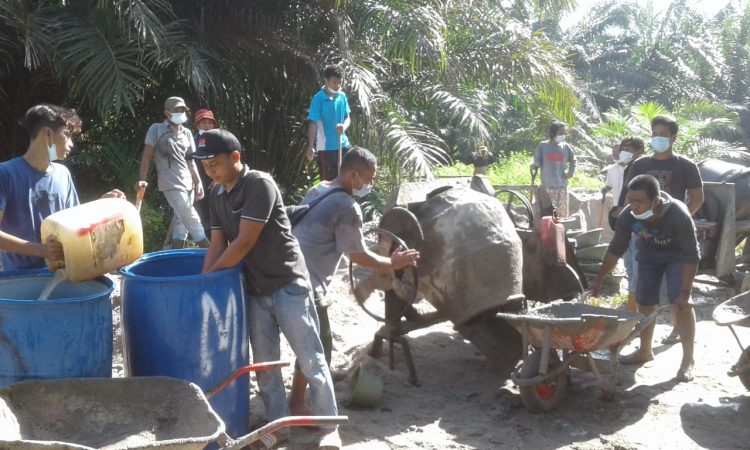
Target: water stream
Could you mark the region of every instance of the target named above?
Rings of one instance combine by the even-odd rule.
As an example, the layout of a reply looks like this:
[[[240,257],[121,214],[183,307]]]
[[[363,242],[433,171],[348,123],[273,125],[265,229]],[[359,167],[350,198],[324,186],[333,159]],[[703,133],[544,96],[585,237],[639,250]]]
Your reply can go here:
[[[40,295],[38,300],[48,300],[50,296],[54,290],[59,284],[67,279],[67,275],[64,269],[58,269],[48,283]]]

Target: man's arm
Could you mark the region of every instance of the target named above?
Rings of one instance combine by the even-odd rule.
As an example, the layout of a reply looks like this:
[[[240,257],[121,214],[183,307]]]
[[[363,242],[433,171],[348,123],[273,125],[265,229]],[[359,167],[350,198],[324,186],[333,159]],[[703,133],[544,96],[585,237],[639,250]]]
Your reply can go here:
[[[417,261],[420,257],[419,252],[413,249],[403,250],[397,250],[393,252],[389,258],[381,256],[367,249],[362,252],[349,254],[351,261],[355,263],[378,271],[395,270],[399,270],[410,265],[415,266]]]
[[[0,231],[0,251],[28,256],[37,257],[53,260],[64,260],[64,255],[62,247],[59,241],[51,237],[45,244],[41,244],[28,241],[7,233]],[[0,224],[1,222],[5,211],[0,211]]]
[[[342,124],[337,124],[337,131],[339,135],[343,134],[350,125],[351,121],[350,122],[350,117],[348,114]]]
[[[144,147],[144,151],[142,157],[140,165],[139,174],[139,180],[136,184],[135,188],[136,192],[140,187],[147,187],[148,183],[146,181],[148,173],[153,156],[154,146],[147,144]]]
[[[700,209],[705,200],[704,195],[703,187],[701,186],[696,188],[687,190],[687,197],[686,201],[690,215],[694,216],[696,212]]]
[[[314,150],[314,144],[316,139],[317,129],[317,124],[313,121],[308,121],[308,142],[305,155],[306,159],[310,162],[313,158]]]
[[[541,142],[536,148],[534,153],[533,160],[531,164],[531,168],[533,169],[538,168],[542,166],[542,157]]]
[[[187,161],[188,168],[190,172],[194,185],[196,196],[196,200],[200,200],[204,198],[205,192],[200,178],[197,169],[194,159],[191,159]]]
[[[266,223],[264,222],[242,219],[240,223],[239,233],[236,239],[231,242],[220,254],[216,260],[211,266],[208,272],[212,272],[227,268],[233,267],[242,261],[242,260],[254,247]],[[212,230],[212,242],[216,239]]]
[[[212,229],[210,243],[205,256],[202,271],[203,274],[211,271],[210,269],[213,267],[227,247],[227,239],[223,229]]]
[[[572,178],[574,175],[576,168],[577,164],[575,154],[569,145],[566,145],[566,146],[568,150],[569,169],[567,173],[566,174],[566,178]]]

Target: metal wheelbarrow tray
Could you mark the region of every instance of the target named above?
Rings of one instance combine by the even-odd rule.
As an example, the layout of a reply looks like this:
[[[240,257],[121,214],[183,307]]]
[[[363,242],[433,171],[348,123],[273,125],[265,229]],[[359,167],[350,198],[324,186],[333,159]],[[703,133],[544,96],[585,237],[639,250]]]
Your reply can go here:
[[[56,380],[35,380],[16,383],[0,390],[0,449],[27,450],[134,450],[138,449],[181,450],[202,449],[209,443],[218,443],[220,450],[237,450],[269,434],[286,427],[303,426],[339,425],[347,421],[347,416],[290,416],[275,420],[244,436],[234,439],[226,434],[224,422],[213,410],[207,400],[245,373],[276,368],[289,365],[285,362],[265,362],[245,366],[232,373],[205,395],[198,386],[187,381],[166,377],[102,378],[76,378]]]
[[[524,359],[511,378],[519,387],[525,407],[532,412],[550,411],[562,401],[568,381],[568,373],[570,366],[593,372],[605,398],[611,398],[614,393],[614,379],[617,368],[617,355],[621,347],[642,331],[656,316],[656,312],[646,317],[641,314],[589,305],[576,302],[555,302],[520,314],[502,313],[497,314],[521,333]],[[607,359],[595,358],[597,350],[608,350]]]
[[[741,354],[736,364],[733,365],[728,372],[728,376],[738,376],[746,389],[750,390],[750,346],[744,347],[732,326],[750,327],[750,290],[731,298],[719,305],[715,308],[712,315],[716,324],[722,326],[727,326],[734,336],[741,350]]]

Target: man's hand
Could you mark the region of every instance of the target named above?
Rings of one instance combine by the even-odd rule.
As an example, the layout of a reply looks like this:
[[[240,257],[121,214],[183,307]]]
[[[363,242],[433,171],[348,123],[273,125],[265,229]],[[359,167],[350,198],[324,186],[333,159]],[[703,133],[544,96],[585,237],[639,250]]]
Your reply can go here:
[[[117,198],[121,199],[126,200],[126,196],[123,192],[118,189],[114,189],[110,191],[104,194],[103,194],[101,198]]]
[[[42,244],[42,258],[53,261],[64,261],[64,254],[62,245],[55,236],[49,236],[44,244]]]
[[[305,154],[306,161],[308,162],[312,161],[312,160],[314,156],[314,149],[312,144],[309,144],[306,149]]]
[[[337,133],[340,135],[341,135],[344,133],[345,129],[345,127],[343,123],[338,123],[336,126]]]
[[[199,181],[195,186],[195,200],[198,201],[202,200],[205,196],[205,192],[201,182]]]
[[[420,256],[419,252],[417,250],[411,249],[404,250],[400,247],[391,254],[391,262],[392,270],[399,270],[408,266],[416,266]]]
[[[617,219],[619,216],[623,208],[612,208],[610,211],[610,217],[614,218],[612,219]]]
[[[144,181],[139,181],[135,184],[134,189],[136,192],[141,188],[145,188],[148,186],[148,182]]]
[[[600,295],[602,288],[603,282],[597,279],[592,282],[592,283],[588,292],[588,296],[591,297],[597,297]]]
[[[690,305],[690,293],[685,291],[681,291],[674,303],[676,307],[680,310],[682,310]]]

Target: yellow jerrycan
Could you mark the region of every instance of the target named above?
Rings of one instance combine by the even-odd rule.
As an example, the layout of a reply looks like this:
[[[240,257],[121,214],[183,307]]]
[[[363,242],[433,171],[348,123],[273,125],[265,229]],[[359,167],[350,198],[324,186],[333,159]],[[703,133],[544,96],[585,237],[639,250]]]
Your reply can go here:
[[[41,238],[44,243],[49,236],[55,236],[62,244],[65,258],[64,262],[45,260],[50,272],[64,267],[69,280],[75,282],[88,280],[120,268],[137,260],[143,254],[143,234],[140,216],[134,205],[124,199],[104,198],[51,214],[41,224]]]

